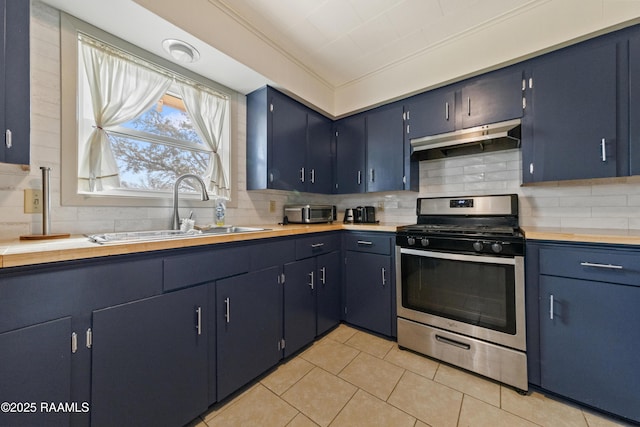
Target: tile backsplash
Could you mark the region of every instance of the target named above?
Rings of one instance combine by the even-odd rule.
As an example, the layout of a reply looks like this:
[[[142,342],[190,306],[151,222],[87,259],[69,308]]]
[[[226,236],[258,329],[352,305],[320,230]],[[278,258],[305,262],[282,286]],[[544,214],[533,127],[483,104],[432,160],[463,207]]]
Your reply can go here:
[[[236,200],[227,210],[227,222],[237,224],[274,224],[282,220],[282,206],[287,203],[327,203],[337,205],[340,219],[344,208],[370,204],[378,208],[377,217],[382,221],[407,224],[415,222],[415,201],[417,197],[474,195],[481,194],[517,193],[520,197],[521,221],[523,225],[596,228],[640,229],[640,177],[572,182],[558,182],[521,187],[521,157],[518,149],[476,155],[420,162],[420,192],[397,192],[356,195],[317,195],[278,191],[246,191],[245,170],[245,97],[240,95],[234,101],[236,158],[235,172],[238,189]],[[41,187],[40,166],[51,166],[52,232],[88,233],[168,227],[171,208],[129,207],[84,207],[60,205],[60,168],[65,166],[60,163],[60,23],[58,11],[36,0],[32,2],[31,35],[31,171],[25,171],[17,166],[0,164],[0,239],[16,238],[20,235],[41,233],[41,214],[23,214],[23,189]],[[213,221],[213,207],[194,208],[195,219],[204,223]],[[275,213],[269,210],[271,200],[276,202]]]

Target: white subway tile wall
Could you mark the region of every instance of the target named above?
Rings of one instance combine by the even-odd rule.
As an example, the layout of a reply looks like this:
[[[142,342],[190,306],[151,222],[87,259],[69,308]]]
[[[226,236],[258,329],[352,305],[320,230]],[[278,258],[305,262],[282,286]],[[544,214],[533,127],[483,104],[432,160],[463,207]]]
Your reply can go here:
[[[415,203],[416,197],[459,196],[482,194],[515,193],[520,195],[521,223],[529,226],[634,229],[640,229],[640,177],[548,183],[531,186],[521,186],[521,157],[518,149],[454,158],[420,162],[420,192],[399,192],[329,196],[281,191],[246,191],[245,146],[246,109],[244,96],[238,96],[233,104],[235,153],[237,157],[235,173],[238,188],[237,201],[227,209],[227,222],[235,224],[274,224],[281,221],[283,205],[287,203],[326,203],[338,205],[339,221],[345,208],[366,205],[378,207],[377,218],[382,221],[408,225],[416,221]],[[41,187],[40,166],[51,166],[52,231],[78,234],[168,227],[171,208],[79,207],[60,205],[60,168],[70,166],[60,164],[60,82],[59,45],[60,21],[58,11],[36,0],[32,2],[31,35],[31,171],[23,171],[20,167],[0,164],[0,239],[12,239],[24,234],[41,233],[41,214],[23,214],[23,189]],[[213,207],[192,209],[199,223],[213,222]],[[276,201],[276,212],[269,211],[270,201]]]

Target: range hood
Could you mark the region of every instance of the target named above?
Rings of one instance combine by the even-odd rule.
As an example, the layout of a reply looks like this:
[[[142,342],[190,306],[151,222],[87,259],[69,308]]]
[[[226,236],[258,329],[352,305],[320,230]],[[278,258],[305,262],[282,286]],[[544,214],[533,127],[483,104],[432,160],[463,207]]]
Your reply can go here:
[[[410,140],[413,151],[413,155],[420,160],[424,160],[493,151],[515,148],[520,147],[521,123],[520,119],[506,121],[459,130],[452,132],[418,138]]]

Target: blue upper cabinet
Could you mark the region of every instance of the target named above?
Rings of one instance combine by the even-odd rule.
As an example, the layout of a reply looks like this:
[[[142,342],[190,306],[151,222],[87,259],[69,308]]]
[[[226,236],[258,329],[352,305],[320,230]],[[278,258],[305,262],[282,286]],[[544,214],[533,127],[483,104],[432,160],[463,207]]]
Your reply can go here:
[[[629,113],[629,125],[630,155],[629,170],[630,175],[640,175],[640,35],[631,38],[629,42],[629,92],[630,96]]]
[[[386,191],[411,190],[417,191],[418,164],[409,161],[410,149],[407,141],[405,145],[403,111],[403,106],[399,103],[394,103],[336,121],[337,169],[336,192],[342,194]]]
[[[523,112],[522,99],[522,69],[518,67],[496,71],[460,83],[431,91],[410,98],[404,102],[405,107],[406,133],[410,139],[450,132],[460,129],[473,127],[522,117]]]
[[[454,131],[456,127],[455,112],[455,90],[451,88],[447,87],[418,95],[408,99],[405,105],[405,116],[407,123],[406,133],[411,138],[416,138],[420,137],[440,134]]]
[[[367,114],[367,159],[366,188],[368,192],[403,190],[405,178],[404,169],[403,128],[403,107],[399,104],[392,104],[372,111]]]
[[[461,123],[463,129],[522,117],[523,112],[522,91],[522,70],[518,67],[498,71],[473,79],[461,88]]]
[[[364,114],[359,114],[339,120],[335,125],[336,131],[336,166],[337,170],[336,175],[336,191],[341,194],[358,193],[364,193],[366,188],[365,184],[366,164],[365,158],[366,152],[366,120]]]
[[[332,189],[332,162],[331,145],[332,141],[331,120],[319,114],[296,101],[270,87],[264,87],[247,95],[247,190],[270,189],[304,191],[320,193],[329,193]]]
[[[626,98],[621,89],[625,79],[620,61],[622,50],[617,40],[599,39],[546,55],[532,61],[530,76],[527,80],[527,119],[523,128],[523,182],[531,182],[610,177],[628,175],[626,161],[628,145],[623,124],[627,113],[623,103]]]
[[[2,133],[0,155],[0,162],[28,165],[30,161],[30,85],[29,40],[30,0],[0,0],[0,129]]]

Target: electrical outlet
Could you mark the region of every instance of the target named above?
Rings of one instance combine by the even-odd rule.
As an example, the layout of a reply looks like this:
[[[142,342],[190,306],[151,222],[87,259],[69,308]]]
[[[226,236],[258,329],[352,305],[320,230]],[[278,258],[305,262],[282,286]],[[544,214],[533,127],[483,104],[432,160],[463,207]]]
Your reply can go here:
[[[272,200],[270,200],[269,205],[269,212],[271,213],[275,213],[276,211],[276,201]]]
[[[43,206],[42,205],[43,202],[42,197],[42,190],[38,189],[24,189],[24,213],[42,213]]]
[[[377,210],[381,212],[384,211],[385,206],[383,201],[379,201],[378,204]]]

